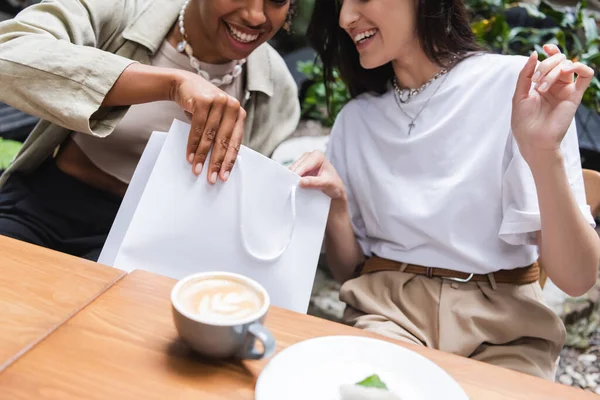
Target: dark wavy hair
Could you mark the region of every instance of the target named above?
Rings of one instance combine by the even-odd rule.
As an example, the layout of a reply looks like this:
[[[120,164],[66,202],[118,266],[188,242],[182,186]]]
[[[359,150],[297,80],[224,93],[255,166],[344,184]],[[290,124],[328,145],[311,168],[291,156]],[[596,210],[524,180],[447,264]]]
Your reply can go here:
[[[391,62],[374,69],[364,69],[360,64],[358,52],[351,38],[338,24],[342,4],[337,0],[316,0],[311,19],[307,31],[308,40],[317,53],[322,63],[328,100],[331,92],[330,86],[333,81],[333,70],[338,69],[341,77],[353,98],[365,92],[383,94],[388,89],[388,85],[394,74]],[[482,48],[477,44],[469,23],[469,18],[463,0],[411,0],[416,2],[417,24],[416,28],[418,38],[426,55],[441,67],[447,66],[447,62],[455,56],[460,59],[476,52],[481,52]]]

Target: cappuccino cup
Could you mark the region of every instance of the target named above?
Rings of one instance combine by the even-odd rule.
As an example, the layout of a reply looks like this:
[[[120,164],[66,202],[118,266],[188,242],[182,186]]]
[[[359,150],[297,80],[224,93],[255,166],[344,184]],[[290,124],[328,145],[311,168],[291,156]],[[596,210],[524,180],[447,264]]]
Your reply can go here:
[[[270,356],[275,350],[275,340],[269,331],[264,327],[263,322],[270,305],[270,300],[267,292],[262,286],[253,280],[238,274],[222,272],[195,273],[177,282],[171,293],[171,300],[174,323],[182,339],[195,350],[201,354],[213,358],[223,359],[228,358],[251,359],[259,359]],[[263,351],[255,349],[256,339],[262,343]]]

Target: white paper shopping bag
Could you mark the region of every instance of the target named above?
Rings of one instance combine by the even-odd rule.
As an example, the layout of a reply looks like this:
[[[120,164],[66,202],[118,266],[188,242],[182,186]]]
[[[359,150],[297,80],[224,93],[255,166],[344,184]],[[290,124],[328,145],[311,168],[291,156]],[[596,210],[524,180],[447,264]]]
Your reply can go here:
[[[118,252],[149,178],[167,136],[167,132],[153,132],[138,163],[131,181],[119,209],[98,260],[98,263],[113,266]]]
[[[207,167],[198,178],[192,173],[190,164],[184,159],[190,125],[176,120],[169,131],[150,175],[136,172],[135,178],[148,179],[129,224],[115,221],[113,229],[127,229],[124,235],[111,231],[111,237],[123,239],[112,265],[123,270],[143,269],[178,279],[192,273],[204,271],[224,271],[240,273],[258,281],[268,290],[273,305],[300,312],[307,311],[330,203],[329,198],[319,191],[298,188],[299,176],[270,159],[243,146],[228,181],[210,185],[206,179]],[[124,212],[120,217],[127,219]]]

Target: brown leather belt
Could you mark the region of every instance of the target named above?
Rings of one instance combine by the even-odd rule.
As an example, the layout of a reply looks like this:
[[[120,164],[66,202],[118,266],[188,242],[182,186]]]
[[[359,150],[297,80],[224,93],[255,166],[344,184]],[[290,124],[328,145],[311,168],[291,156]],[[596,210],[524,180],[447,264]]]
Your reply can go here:
[[[451,280],[459,282],[467,282],[471,281],[478,282],[489,282],[491,277],[487,274],[471,274],[447,269],[428,267],[398,262],[377,257],[373,257],[366,260],[358,274],[361,275],[381,271],[399,271],[411,274],[423,275],[432,278],[437,277]],[[539,281],[540,269],[537,262],[528,266],[510,270],[502,270],[492,273],[495,283],[507,283],[511,284],[522,285]]]

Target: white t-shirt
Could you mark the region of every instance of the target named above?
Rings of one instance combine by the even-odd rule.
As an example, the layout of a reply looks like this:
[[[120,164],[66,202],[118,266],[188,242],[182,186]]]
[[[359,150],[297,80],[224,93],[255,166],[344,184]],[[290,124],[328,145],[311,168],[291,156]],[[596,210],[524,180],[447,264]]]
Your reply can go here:
[[[510,128],[511,101],[519,72],[526,62],[526,57],[485,54],[471,57],[461,62],[446,75],[436,81],[402,107],[411,118],[430,100],[415,122],[412,132],[408,135],[409,117],[401,111],[391,90],[380,96],[362,95],[348,103],[337,117],[328,146],[328,157],[342,178],[348,195],[351,218],[356,237],[364,253],[398,261],[471,273],[485,273],[529,265],[539,257],[534,234],[540,230],[540,217],[535,185],[530,169],[520,154]],[[586,203],[575,122],[573,122],[561,146],[571,187],[586,218],[593,227],[594,221]]]

